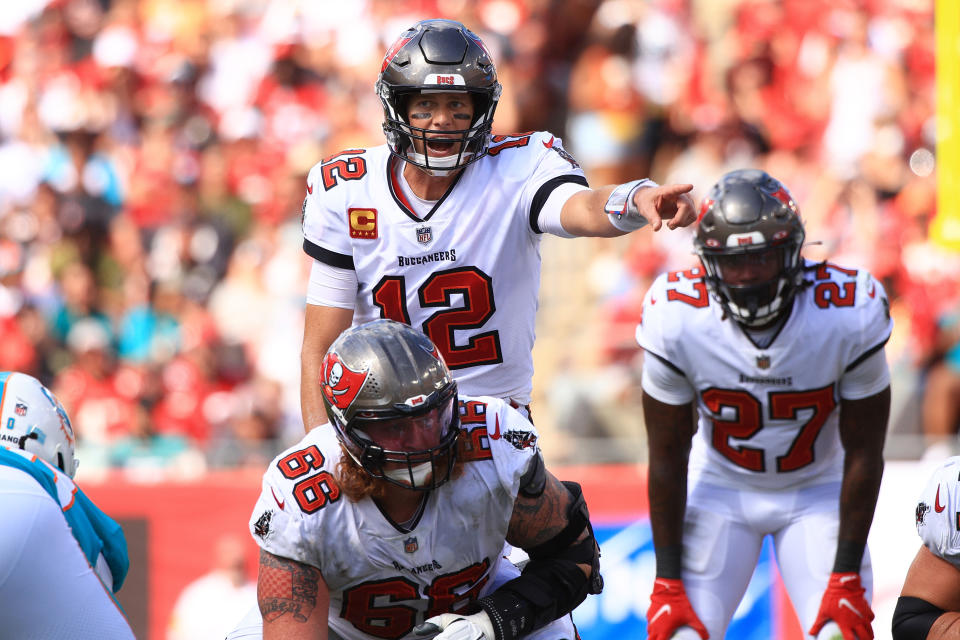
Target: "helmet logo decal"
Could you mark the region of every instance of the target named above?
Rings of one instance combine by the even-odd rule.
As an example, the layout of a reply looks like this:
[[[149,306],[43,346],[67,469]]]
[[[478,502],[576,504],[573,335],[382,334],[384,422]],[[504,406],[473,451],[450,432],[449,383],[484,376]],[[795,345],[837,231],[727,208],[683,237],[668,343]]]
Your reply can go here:
[[[439,85],[462,86],[467,86],[463,76],[459,74],[428,74],[425,79],[424,84],[429,85]]]
[[[729,247],[739,247],[747,245],[760,244],[764,243],[765,239],[762,233],[758,231],[751,231],[751,232],[739,234],[731,234],[728,236],[726,246]]]
[[[789,208],[794,211],[797,209],[789,193],[781,186],[776,189],[778,190],[772,192],[771,196],[775,198]]]
[[[390,48],[385,55],[380,71],[382,74],[389,64],[403,46],[407,44],[413,38],[401,36]]]
[[[699,223],[702,219],[706,212],[712,207],[715,202],[715,200],[708,198],[706,198],[702,201],[698,216],[697,222]]]
[[[43,394],[51,403],[54,407],[60,422],[60,428],[71,445],[74,443],[75,437],[71,422],[65,410],[59,402],[50,393],[46,388],[41,386],[40,390]]]
[[[423,394],[419,394],[421,395],[414,396],[405,400],[404,404],[411,407],[417,407],[422,405],[427,401],[427,396]]]
[[[353,403],[366,381],[368,370],[360,372],[354,371],[344,366],[336,353],[329,353],[324,360],[320,382],[323,393],[329,403],[338,409],[345,410]]]

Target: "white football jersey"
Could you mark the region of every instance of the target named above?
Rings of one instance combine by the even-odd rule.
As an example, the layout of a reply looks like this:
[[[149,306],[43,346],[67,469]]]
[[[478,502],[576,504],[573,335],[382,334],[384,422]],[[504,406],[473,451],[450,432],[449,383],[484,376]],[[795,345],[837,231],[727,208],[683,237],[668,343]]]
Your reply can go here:
[[[461,433],[459,454],[464,472],[430,493],[423,511],[409,531],[388,519],[370,497],[354,503],[341,494],[335,480],[335,471],[342,454],[333,428],[312,429],[299,443],[276,457],[264,475],[262,491],[250,520],[250,529],[257,544],[267,552],[319,568],[330,591],[329,627],[346,640],[409,637],[414,627],[433,615],[454,610],[493,590],[493,580],[503,562],[502,551],[522,475],[538,452],[537,434],[531,425],[501,399],[460,396]]]
[[[708,291],[702,268],[660,275],[646,294],[637,339],[647,358],[656,358],[684,376],[695,393],[699,417],[690,457],[690,477],[733,489],[745,485],[760,489],[776,489],[841,480],[843,468],[843,451],[838,432],[840,396],[854,399],[879,393],[889,382],[886,368],[873,379],[859,382],[856,394],[842,390],[843,377],[886,344],[893,326],[884,289],[867,271],[847,269],[832,264],[805,262],[805,286],[798,291],[789,317],[768,348],[757,348],[731,317],[725,319],[721,305]],[[643,389],[661,401],[676,404],[645,385]]]
[[[560,140],[545,131],[513,136],[493,136],[488,154],[466,167],[450,190],[425,217],[420,220],[396,183],[393,167],[397,161],[385,146],[344,151],[317,164],[310,172],[303,212],[304,251],[314,259],[338,268],[355,269],[359,287],[353,321],[354,326],[382,317],[402,321],[425,332],[437,346],[465,394],[512,398],[526,405],[532,391],[534,324],[540,281],[540,242],[542,233],[537,220],[544,203],[554,188],[564,183],[588,184],[578,164],[563,150]]]
[[[917,530],[924,545],[934,554],[960,569],[960,456],[954,456],[946,460],[932,475],[922,493],[915,512]]]

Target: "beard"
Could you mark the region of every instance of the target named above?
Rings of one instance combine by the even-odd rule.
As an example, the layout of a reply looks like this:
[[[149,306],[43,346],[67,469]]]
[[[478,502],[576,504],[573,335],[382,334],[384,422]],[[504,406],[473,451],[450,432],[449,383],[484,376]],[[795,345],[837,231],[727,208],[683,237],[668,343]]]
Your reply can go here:
[[[386,495],[387,487],[395,485],[383,479],[373,477],[369,472],[359,465],[347,451],[345,447],[341,442],[341,457],[336,467],[335,479],[342,493],[352,502],[358,502],[368,497],[376,499],[383,499]],[[463,474],[463,462],[462,457],[458,455],[450,475],[449,482]]]

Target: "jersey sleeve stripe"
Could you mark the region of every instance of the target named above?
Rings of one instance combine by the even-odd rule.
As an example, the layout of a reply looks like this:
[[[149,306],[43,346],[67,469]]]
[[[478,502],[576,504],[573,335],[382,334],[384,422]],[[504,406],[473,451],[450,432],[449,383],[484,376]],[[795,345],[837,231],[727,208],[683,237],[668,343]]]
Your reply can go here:
[[[686,377],[686,374],[680,368],[676,366],[664,357],[656,353],[649,350],[645,350],[645,354],[653,356],[658,360],[681,376]]]
[[[540,212],[553,190],[562,184],[569,183],[579,184],[585,187],[589,187],[588,183],[585,177],[578,175],[562,175],[550,179],[540,186],[535,195],[532,202],[529,217],[529,222],[531,230],[535,233],[539,234],[543,233],[539,226],[538,221]]]
[[[344,269],[355,270],[355,266],[352,256],[337,253],[321,247],[305,239],[303,245],[303,250],[312,258],[333,267]]]
[[[844,372],[848,372],[852,370],[878,350],[882,349],[891,337],[889,333],[881,342],[873,346],[866,351],[845,368]]]

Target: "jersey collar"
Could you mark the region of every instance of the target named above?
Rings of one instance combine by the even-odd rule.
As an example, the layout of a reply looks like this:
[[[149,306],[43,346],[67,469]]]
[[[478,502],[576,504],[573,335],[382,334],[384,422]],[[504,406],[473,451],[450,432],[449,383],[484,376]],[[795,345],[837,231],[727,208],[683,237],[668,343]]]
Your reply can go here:
[[[399,185],[395,169],[399,159],[392,154],[386,165],[387,177],[388,184],[391,195],[398,206],[409,218],[416,222],[424,222],[430,219],[449,195],[458,183],[465,172],[469,167],[460,170],[442,197],[438,200],[427,214],[422,218],[418,217]]]

